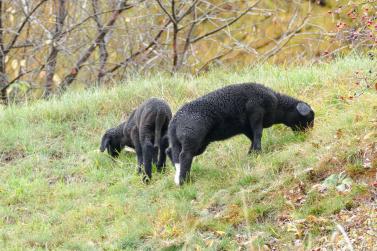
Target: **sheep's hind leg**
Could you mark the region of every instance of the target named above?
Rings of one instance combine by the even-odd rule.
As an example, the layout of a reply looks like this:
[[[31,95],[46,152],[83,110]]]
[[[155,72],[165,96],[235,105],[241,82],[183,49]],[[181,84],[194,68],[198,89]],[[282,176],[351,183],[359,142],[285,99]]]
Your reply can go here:
[[[153,151],[152,163],[156,166],[157,166],[158,160],[159,147],[158,146],[154,146]]]
[[[141,144],[140,144],[138,131],[139,130],[135,129],[131,132],[131,137],[133,144],[134,144],[137,157],[138,164],[137,168],[138,172],[138,174],[141,174],[142,170],[143,160],[143,156]]]
[[[178,142],[173,142],[172,146],[167,149],[166,152],[169,157],[171,160],[175,168],[175,175],[174,180],[177,185],[179,185],[180,166],[180,160],[179,158],[182,147],[181,146]]]
[[[159,148],[159,153],[157,167],[157,171],[160,172],[162,171],[166,164],[166,149],[168,148],[169,144],[168,138],[169,137],[165,136],[161,139]]]
[[[261,152],[261,142],[263,127],[263,114],[260,112],[255,111],[250,114],[253,114],[249,116],[249,120],[252,143],[251,148],[249,152]]]
[[[250,142],[250,147],[248,151],[248,154],[252,154],[250,153],[254,152],[253,149],[253,144],[254,140],[253,138],[253,134],[250,130],[250,132],[246,132],[246,136],[249,138]]]
[[[179,163],[177,167],[176,165],[176,170],[175,181],[176,185],[180,185],[189,178],[191,166],[193,158],[193,155],[189,152],[182,151],[179,156]]]
[[[154,149],[152,142],[149,140],[145,140],[142,147],[143,151],[143,155],[144,167],[145,174],[143,178],[144,183],[148,183],[152,177],[152,161],[153,157]]]
[[[253,131],[253,138],[252,147],[252,151],[259,152],[261,152],[262,148],[261,147],[261,141],[263,128],[261,124],[256,124]]]

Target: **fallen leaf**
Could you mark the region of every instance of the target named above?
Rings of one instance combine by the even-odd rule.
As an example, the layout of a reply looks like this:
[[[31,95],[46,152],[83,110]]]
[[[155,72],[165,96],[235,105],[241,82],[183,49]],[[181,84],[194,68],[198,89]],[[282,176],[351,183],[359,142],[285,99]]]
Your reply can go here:
[[[317,217],[313,215],[308,215],[310,216],[307,216],[306,220],[311,223],[314,223],[318,221],[318,218]]]
[[[213,247],[212,246],[214,242],[214,240],[212,239],[208,240],[205,241],[207,246],[209,247]]]
[[[18,62],[15,58],[13,61],[12,59],[11,66],[14,71],[15,70],[18,68]]]
[[[44,78],[46,75],[46,71],[41,71],[39,74],[39,78]]]
[[[77,75],[78,72],[76,68],[72,68],[71,71],[72,76],[73,75]]]
[[[375,132],[371,132],[367,134],[363,137],[363,140],[367,140],[371,138],[373,135],[374,137]]]
[[[355,118],[355,122],[358,122],[362,120],[362,116],[360,114],[356,114]]]
[[[342,129],[338,129],[336,132],[336,134],[335,138],[339,139],[343,136],[343,132]]]
[[[24,59],[20,61],[20,65],[21,67],[25,67],[26,65],[26,60]]]
[[[60,83],[61,81],[60,77],[56,74],[54,74],[53,77],[53,81],[56,83]]]
[[[225,234],[225,232],[223,231],[216,231],[216,233],[220,236],[226,235]]]

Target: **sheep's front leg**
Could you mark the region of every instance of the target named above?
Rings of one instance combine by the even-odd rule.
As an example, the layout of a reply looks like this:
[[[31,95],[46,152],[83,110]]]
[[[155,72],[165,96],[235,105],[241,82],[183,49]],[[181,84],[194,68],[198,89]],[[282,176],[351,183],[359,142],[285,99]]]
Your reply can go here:
[[[142,170],[143,160],[143,156],[142,149],[139,138],[138,130],[136,128],[132,130],[131,135],[131,139],[135,147],[135,149],[137,157],[138,165],[137,170],[138,168],[138,174],[140,174]]]
[[[165,166],[166,162],[166,149],[167,149],[169,145],[168,136],[165,136],[161,138],[159,149],[159,153],[157,167],[157,171],[161,172],[162,170]]]
[[[150,180],[152,176],[152,161],[154,152],[154,148],[151,140],[149,139],[145,139],[142,146],[143,157],[143,161],[145,174],[143,178],[144,183],[148,183]]]

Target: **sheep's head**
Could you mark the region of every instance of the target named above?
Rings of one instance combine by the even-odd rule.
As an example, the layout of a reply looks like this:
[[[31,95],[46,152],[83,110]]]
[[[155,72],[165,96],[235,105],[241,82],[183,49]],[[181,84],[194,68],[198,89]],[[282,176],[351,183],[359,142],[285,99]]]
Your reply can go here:
[[[100,152],[104,152],[106,148],[108,153],[109,154],[113,157],[117,157],[119,154],[122,148],[121,145],[121,135],[118,135],[116,128],[112,128],[108,130],[107,130],[105,134],[103,135],[100,148]]]
[[[314,112],[310,106],[306,103],[302,102],[298,102],[292,109],[288,114],[287,119],[287,126],[288,126],[294,131],[304,131],[309,129],[313,127],[314,125],[314,119],[315,115]]]

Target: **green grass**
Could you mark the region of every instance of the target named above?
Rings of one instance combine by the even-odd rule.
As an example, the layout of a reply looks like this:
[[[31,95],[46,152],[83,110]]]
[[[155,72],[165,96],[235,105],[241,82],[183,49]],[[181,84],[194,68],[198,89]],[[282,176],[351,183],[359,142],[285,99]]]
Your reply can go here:
[[[345,171],[351,175],[358,174],[359,180],[363,173],[361,155],[356,154],[377,138],[375,134],[364,140],[365,135],[376,129],[371,121],[377,117],[377,90],[369,89],[359,97],[349,101],[341,101],[338,96],[347,96],[360,88],[354,84],[354,70],[377,69],[376,63],[365,58],[350,57],[327,64],[285,68],[267,65],[252,69],[245,68],[236,72],[217,69],[198,77],[156,75],[148,77],[135,77],[114,87],[66,93],[60,98],[7,108],[0,111],[0,249],[13,250],[38,249],[95,250],[109,249],[173,250],[201,248],[208,250],[231,250],[250,241],[257,249],[277,238],[279,245],[285,244],[288,249],[294,245],[295,234],[279,223],[279,216],[286,215],[295,220],[304,219],[311,215],[327,218],[344,208],[358,206],[351,202],[369,191],[361,183],[346,194],[330,191],[324,194],[311,191],[311,187],[331,174]],[[146,98],[154,96],[165,98],[175,111],[184,103],[217,88],[233,83],[249,81],[260,82],[275,89],[302,99],[311,104],[317,115],[314,130],[306,135],[295,135],[289,129],[279,125],[264,131],[262,154],[247,156],[249,143],[246,137],[238,136],[226,141],[212,143],[203,155],[196,158],[193,164],[191,182],[177,189],[173,181],[174,172],[170,162],[164,175],[154,172],[151,185],[144,185],[136,172],[136,161],[133,153],[122,153],[119,159],[113,160],[98,150],[101,136],[107,128],[117,125],[123,115],[127,115]],[[331,233],[313,225],[308,233],[310,242],[306,242],[306,249],[315,246],[320,237]],[[299,184],[304,187],[306,200],[300,204],[295,204],[289,191],[296,191]],[[342,137],[334,138],[338,129],[342,129]],[[308,168],[313,169],[313,175],[306,172]]]

